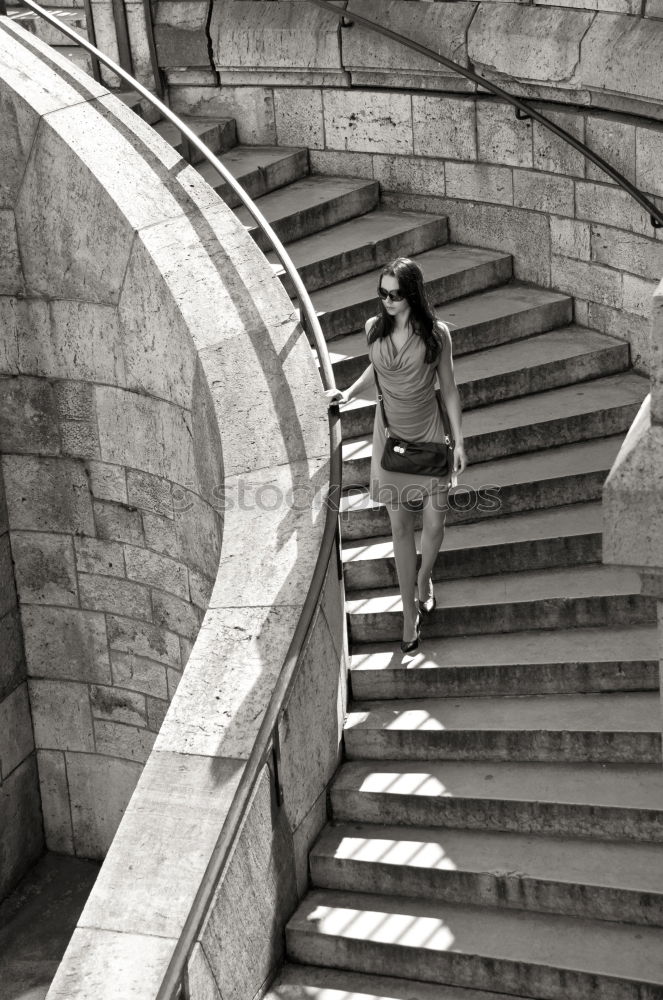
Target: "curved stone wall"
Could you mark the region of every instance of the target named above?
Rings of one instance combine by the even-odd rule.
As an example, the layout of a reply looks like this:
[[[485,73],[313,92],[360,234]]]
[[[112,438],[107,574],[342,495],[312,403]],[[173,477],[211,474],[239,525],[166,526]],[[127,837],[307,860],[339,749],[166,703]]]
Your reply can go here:
[[[339,28],[337,19],[300,0],[214,0],[210,36],[222,86],[220,90],[201,64],[203,47],[185,71],[179,61],[205,33],[196,6],[181,0],[160,0],[156,39],[175,108],[203,113],[234,113],[242,141],[310,146],[312,171],[379,179],[385,202],[449,215],[451,240],[512,252],[517,278],[573,294],[577,322],[630,341],[636,366],[649,370],[649,316],[651,296],[663,270],[662,237],[636,203],[582,156],[537,123],[517,120],[512,108],[481,92],[456,74],[358,26]],[[343,5],[351,21],[353,10],[396,29],[504,85],[508,73],[524,82],[506,89],[549,102],[540,108],[663,205],[663,132],[658,61],[663,44],[663,14],[659,4],[634,5],[628,0],[595,0],[590,11],[563,4],[417,2],[413,0],[353,0]]]
[[[4,190],[0,220],[12,243],[1,278],[2,342],[3,472],[8,487],[9,531],[24,622],[49,614],[55,624],[27,643],[29,668],[54,674],[30,677],[47,837],[52,847],[68,848],[55,834],[72,829],[75,851],[108,855],[49,994],[50,998],[151,998],[155,995],[241,783],[308,591],[322,536],[329,471],[328,410],[310,348],[280,281],[231,211],[163,141],[119,103],[33,37],[0,18],[3,54],[0,81],[3,150],[17,166]],[[345,699],[346,649],[342,584],[336,551],[332,553],[321,600],[278,723],[278,768],[263,763],[233,839],[232,852],[189,967],[197,990],[254,997],[281,961],[282,927],[307,885],[307,853],[326,818],[326,788],[338,764]],[[98,740],[111,726],[125,738],[110,748]],[[87,766],[82,814],[76,767]],[[71,798],[57,784],[65,768]]]

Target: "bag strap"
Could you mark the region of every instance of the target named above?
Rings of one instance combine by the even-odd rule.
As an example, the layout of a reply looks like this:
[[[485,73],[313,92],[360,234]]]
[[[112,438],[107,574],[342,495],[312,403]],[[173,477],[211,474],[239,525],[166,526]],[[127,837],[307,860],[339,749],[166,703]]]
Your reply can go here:
[[[442,405],[438,391],[436,389],[435,395],[445,434],[445,443],[451,446],[453,439],[448,415],[445,409]],[[380,405],[384,427],[385,427],[386,436],[389,437],[390,433],[380,384],[375,365],[373,365],[373,372],[377,390],[377,397]]]

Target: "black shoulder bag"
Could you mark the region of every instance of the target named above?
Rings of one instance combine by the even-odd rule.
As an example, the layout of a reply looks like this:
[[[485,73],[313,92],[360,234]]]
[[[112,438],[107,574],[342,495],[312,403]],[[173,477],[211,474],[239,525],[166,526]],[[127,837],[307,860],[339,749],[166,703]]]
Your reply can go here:
[[[412,442],[396,437],[390,432],[378,377],[374,367],[374,374],[377,390],[377,396],[381,409],[386,435],[386,440],[381,461],[382,468],[387,471],[423,476],[450,477],[453,471],[453,458],[454,444],[447,414],[439,399],[437,392],[436,397],[445,433],[444,441],[439,443],[431,441],[419,442]]]

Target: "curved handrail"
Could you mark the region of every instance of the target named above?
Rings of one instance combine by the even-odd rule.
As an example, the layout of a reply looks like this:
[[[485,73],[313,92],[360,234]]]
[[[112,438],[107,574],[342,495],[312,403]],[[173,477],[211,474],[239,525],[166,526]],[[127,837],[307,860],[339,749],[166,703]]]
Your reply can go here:
[[[653,228],[663,228],[663,212],[624,176],[584,143],[536,110],[533,106],[468,68],[461,65],[409,38],[355,12],[342,9],[327,0],[307,0],[318,7],[332,14],[341,20],[346,19],[350,22],[355,22],[375,32],[398,42],[454,71],[503,99],[515,107],[520,117],[533,119],[551,131],[583,155],[609,176],[648,212]]]
[[[242,776],[157,994],[156,1000],[173,1000],[184,984],[187,973],[187,965],[231,850],[242,818],[265,763],[274,751],[278,756],[278,722],[286,706],[296,678],[296,669],[319,602],[337,537],[342,473],[341,420],[337,404],[329,412],[330,456],[329,492],[326,501],[326,517],[319,551],[308,593],[282,667]],[[237,195],[271,243],[281,264],[293,283],[299,304],[301,326],[314,338],[324,389],[335,389],[335,381],[326,341],[315,310],[300,276],[277,235],[250,197],[227,169],[190,128],[169,108],[121,67],[90,43],[31,0],[20,0],[26,6],[80,45],[130,85],[176,126],[184,137],[199,151]]]

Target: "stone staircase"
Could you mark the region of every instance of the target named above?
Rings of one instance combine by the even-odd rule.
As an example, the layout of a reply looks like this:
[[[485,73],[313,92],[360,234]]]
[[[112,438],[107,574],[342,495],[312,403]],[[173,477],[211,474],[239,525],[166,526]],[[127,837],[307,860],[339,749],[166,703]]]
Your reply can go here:
[[[438,610],[427,620],[420,651],[404,659],[397,648],[402,624],[387,513],[366,497],[374,399],[358,400],[343,411],[345,497],[342,521],[348,620],[352,647],[351,698],[345,733],[345,759],[330,792],[331,821],[310,854],[311,889],[286,928],[287,963],[268,995],[271,1000],[487,1000],[501,996],[555,1000],[656,1000],[663,998],[663,794],[655,602],[641,594],[636,574],[601,564],[601,487],[649,385],[630,369],[627,345],[574,324],[569,297],[514,282],[509,255],[449,244],[445,218],[383,209],[373,181],[307,175],[305,151],[236,148],[223,156],[248,185],[299,267],[321,318],[339,385],[347,386],[367,364],[363,323],[375,310],[376,267],[397,254],[413,255],[421,264],[440,317],[451,324],[470,466],[449,512],[447,537],[434,571]],[[239,218],[254,232],[250,217],[239,208]]]
[[[331,821],[310,854],[311,890],[287,925],[287,961],[268,1000],[494,1000],[499,996],[561,1000],[661,1000],[663,996],[663,798],[655,602],[641,594],[637,575],[601,564],[601,487],[648,387],[648,380],[630,370],[628,345],[574,324],[568,296],[515,282],[509,255],[449,244],[446,218],[382,208],[375,181],[309,175],[307,150],[237,146],[232,124],[204,121],[200,129],[284,240],[310,291],[328,341],[338,385],[348,386],[367,364],[363,323],[375,310],[376,268],[399,253],[417,258],[440,316],[451,325],[470,465],[449,512],[447,537],[434,571],[438,608],[426,623],[420,652],[404,659],[398,650],[401,622],[392,545],[386,511],[366,498],[375,399],[358,400],[343,411],[344,459],[343,555],[352,656],[351,703],[345,731],[345,759],[330,792]],[[236,211],[291,292],[287,279],[244,208]],[[205,163],[197,169],[234,208],[237,201]]]
[[[342,528],[352,666],[344,761],[330,791],[331,821],[310,854],[311,890],[287,925],[287,963],[268,995],[271,1000],[494,1000],[499,996],[553,1000],[663,1000],[663,804],[655,601],[641,595],[637,574],[601,565],[601,487],[649,385],[629,368],[628,345],[574,324],[569,297],[514,281],[509,255],[449,244],[446,218],[382,208],[376,181],[309,175],[307,149],[238,146],[234,121],[196,119],[193,126],[257,201],[297,264],[319,312],[339,386],[348,386],[367,364],[363,323],[375,312],[376,268],[398,254],[414,256],[421,264],[440,317],[451,325],[470,465],[449,512],[447,537],[434,571],[438,608],[426,623],[419,652],[403,659],[398,649],[401,621],[388,517],[366,496],[374,399],[359,400],[343,412],[345,487]],[[237,200],[204,162],[197,169],[234,208]],[[163,137],[186,153],[176,129],[156,123]],[[245,210],[236,212],[264,250],[267,245]]]

